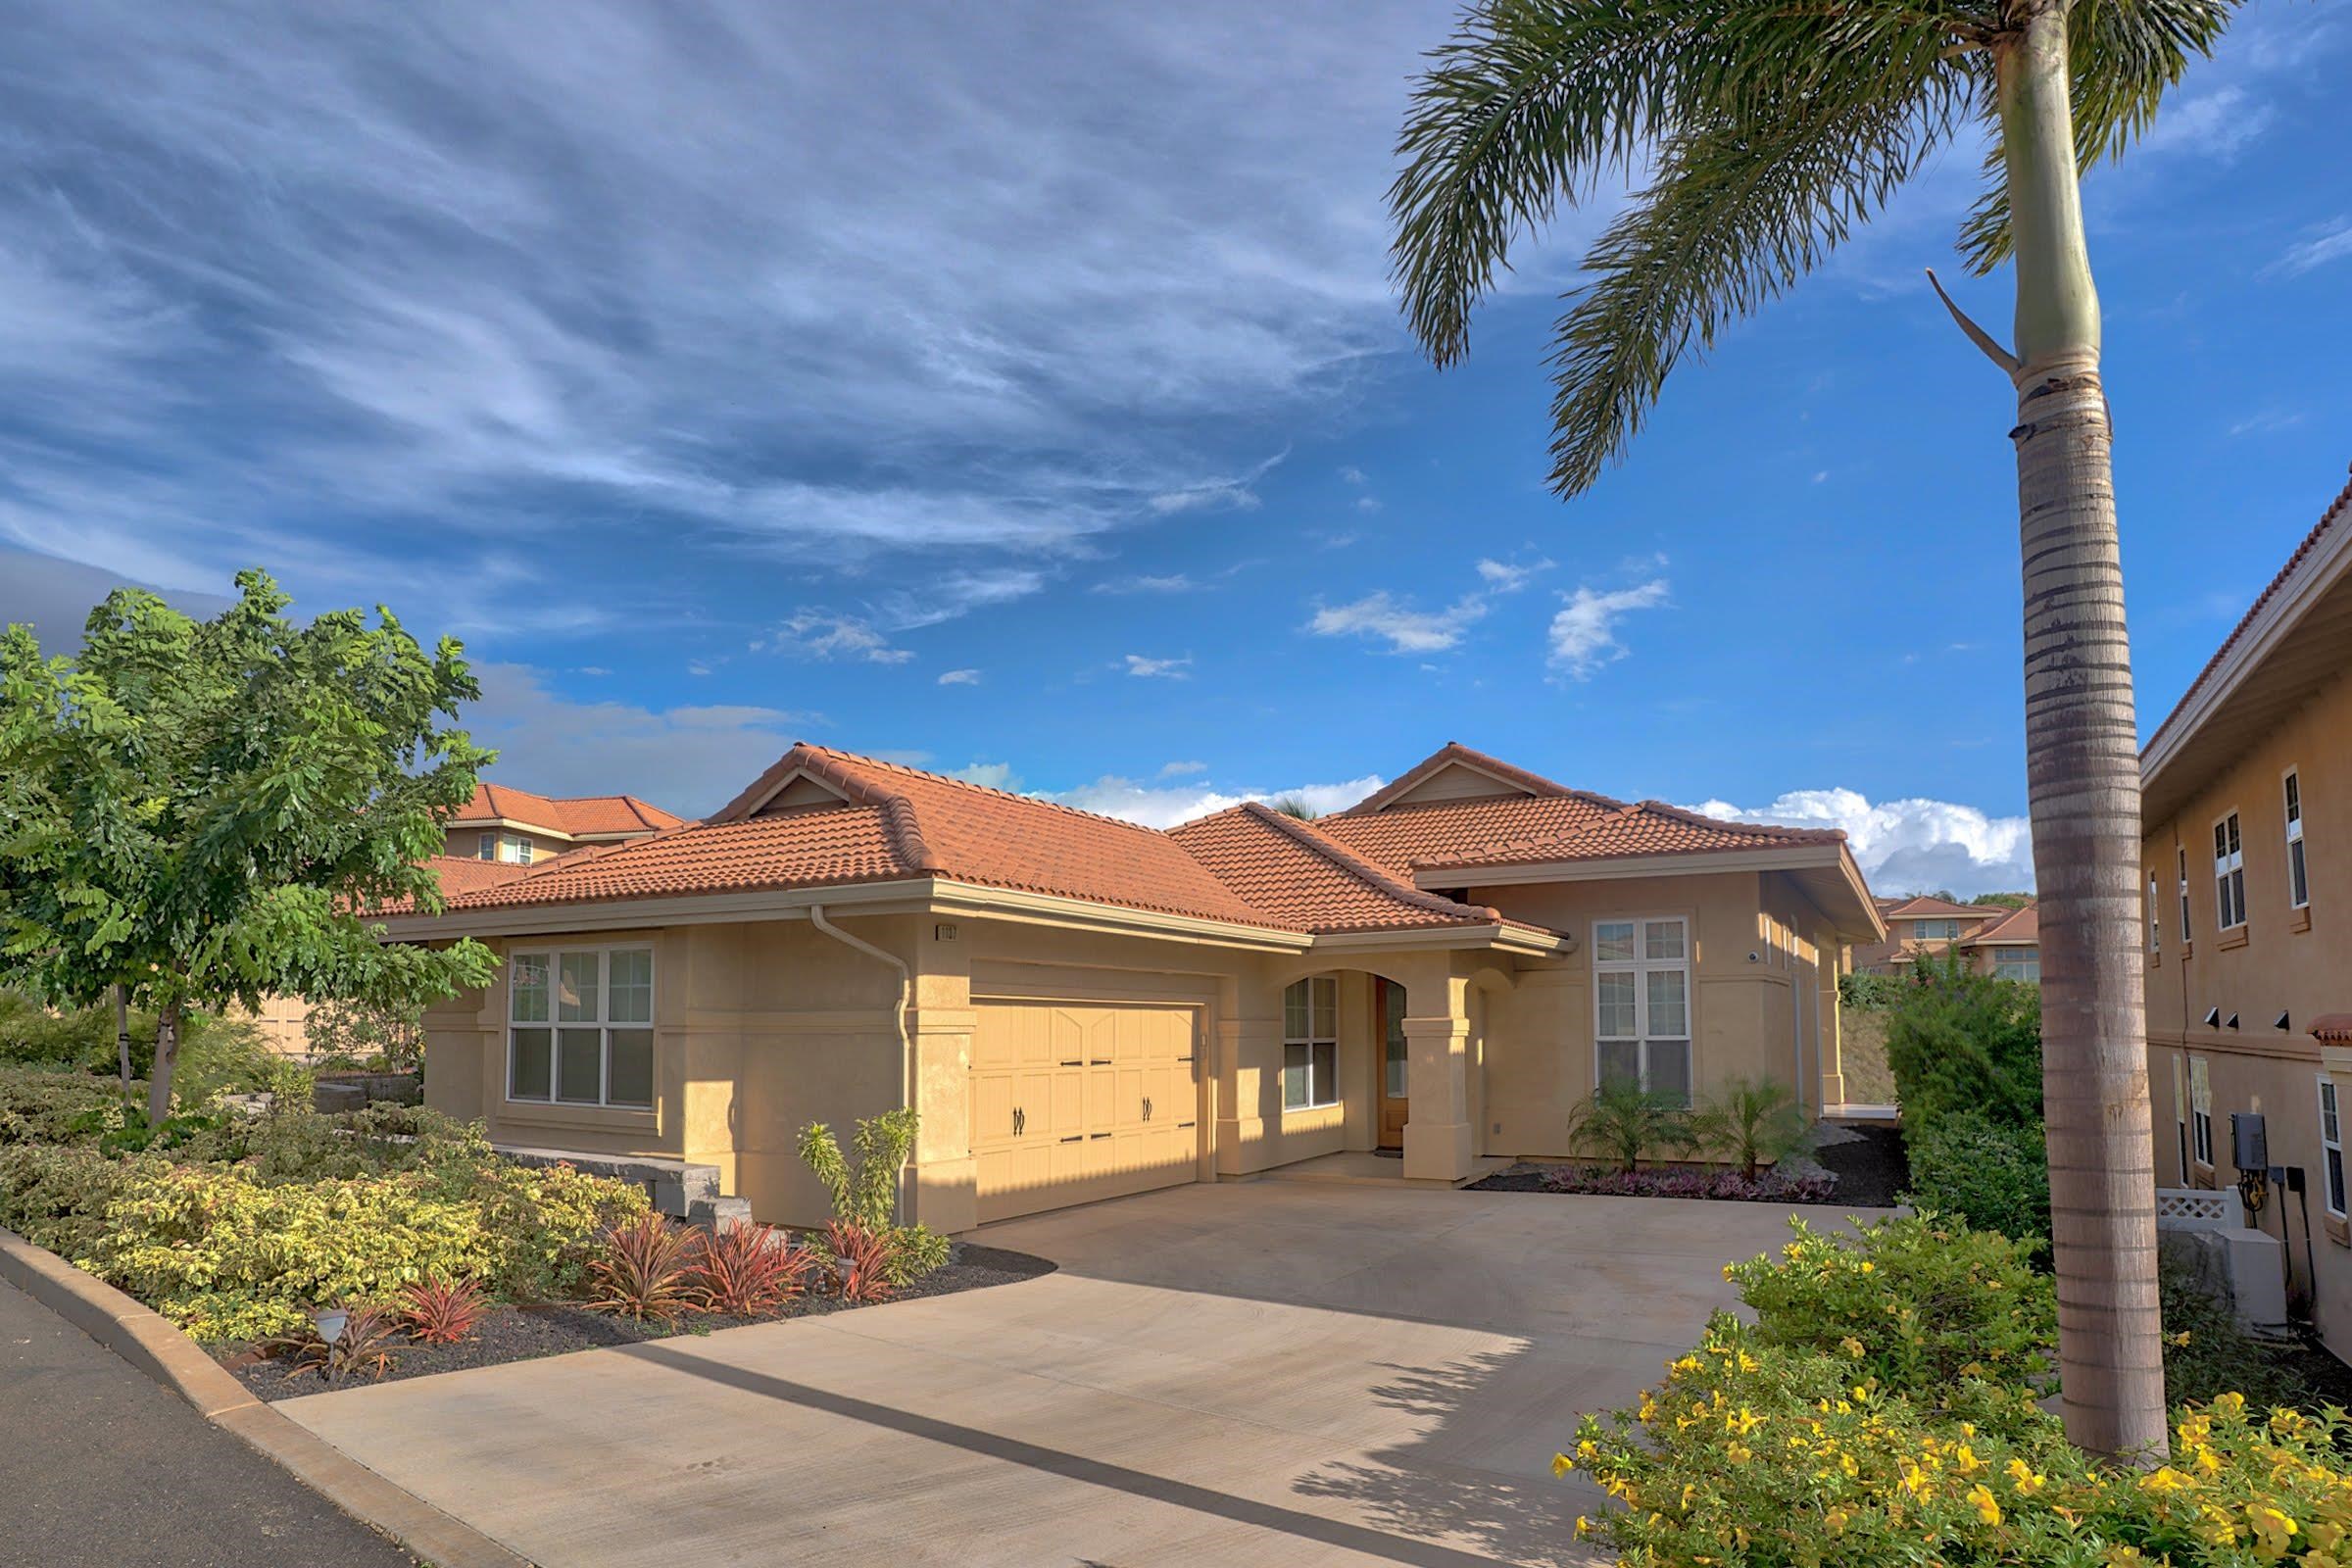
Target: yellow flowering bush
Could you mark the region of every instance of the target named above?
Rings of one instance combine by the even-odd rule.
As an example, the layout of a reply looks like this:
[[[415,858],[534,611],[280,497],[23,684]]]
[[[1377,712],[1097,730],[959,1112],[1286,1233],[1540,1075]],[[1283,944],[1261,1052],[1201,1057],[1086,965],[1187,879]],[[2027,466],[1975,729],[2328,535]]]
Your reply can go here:
[[[1845,1243],[1802,1233],[1788,1253],[1735,1269],[1758,1324],[1719,1313],[1696,1349],[1673,1361],[1634,1409],[1586,1419],[1555,1471],[1582,1474],[1616,1502],[1578,1526],[1633,1568],[2023,1564],[2075,1568],[2169,1563],[2176,1568],[2249,1568],[2262,1563],[2352,1568],[2352,1473],[2339,1467],[2339,1452],[2352,1451],[2352,1426],[2342,1414],[2252,1409],[2235,1394],[2179,1411],[2170,1462],[2152,1469],[2098,1467],[2066,1443],[2059,1419],[2040,1408],[2041,1374],[2025,1370],[2038,1355],[1962,1363],[1941,1386],[1901,1370],[1940,1364],[1928,1351],[1957,1323],[1991,1310],[1950,1293],[1969,1272],[1951,1273],[1913,1254],[1942,1233],[1950,1250],[1985,1267],[1976,1292],[2003,1298],[2017,1283],[1988,1261],[2000,1239],[1945,1230],[1931,1219],[1903,1219]],[[1854,1319],[1876,1292],[1879,1315],[1916,1326],[1864,1340]],[[1820,1324],[1810,1339],[1780,1312],[1791,1306]],[[2005,1302],[1990,1317],[1997,1331],[2012,1322]]]

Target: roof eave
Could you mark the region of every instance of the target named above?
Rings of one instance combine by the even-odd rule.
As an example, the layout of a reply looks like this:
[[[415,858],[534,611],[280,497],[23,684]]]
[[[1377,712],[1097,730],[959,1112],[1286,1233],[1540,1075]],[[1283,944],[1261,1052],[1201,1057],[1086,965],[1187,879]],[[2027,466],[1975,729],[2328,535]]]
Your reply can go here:
[[[1498,922],[1429,927],[1386,928],[1323,933],[1313,937],[1312,952],[1382,952],[1403,950],[1494,950],[1531,956],[1559,956],[1575,951],[1575,938]]]
[[[1823,904],[1840,939],[1860,943],[1884,941],[1887,930],[1847,845],[1841,842],[1730,850],[1696,851],[1572,860],[1534,860],[1518,863],[1416,867],[1415,884],[1440,887],[1484,886],[1612,880],[1635,877],[1722,874],[1747,871],[1835,872],[1834,888],[1848,896]],[[1842,910],[1829,906],[1838,903],[1848,906]]]

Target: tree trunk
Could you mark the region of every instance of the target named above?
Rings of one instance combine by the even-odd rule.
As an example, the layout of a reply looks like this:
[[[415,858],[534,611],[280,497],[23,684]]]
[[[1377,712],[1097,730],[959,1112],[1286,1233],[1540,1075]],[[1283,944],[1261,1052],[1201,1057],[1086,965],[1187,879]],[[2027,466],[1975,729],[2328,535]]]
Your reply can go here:
[[[2017,263],[2018,465],[2024,597],[2026,712],[2031,819],[2041,914],[2043,1060],[2064,1414],[2069,1439],[2098,1454],[2158,1458],[2167,1450],[2139,918],[2140,798],[2137,737],[2112,479],[2110,418],[2099,375],[2099,312],[2082,234],[2069,89],[2065,4],[2044,0],[2016,8],[2023,29],[1995,51]]]
[[[180,1003],[168,1000],[159,1010],[154,1059],[149,1078],[148,1118],[150,1127],[158,1125],[168,1117],[171,1111],[172,1079],[180,1042],[182,1016]]]
[[[132,1077],[131,1054],[127,1018],[127,987],[119,984],[114,987],[115,1015],[121,1086],[122,1094],[127,1098]]]

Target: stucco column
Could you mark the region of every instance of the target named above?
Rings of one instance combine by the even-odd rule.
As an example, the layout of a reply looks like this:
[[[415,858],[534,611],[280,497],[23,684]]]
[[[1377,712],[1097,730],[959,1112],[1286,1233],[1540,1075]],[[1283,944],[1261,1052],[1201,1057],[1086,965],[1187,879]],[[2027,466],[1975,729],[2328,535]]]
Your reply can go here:
[[[952,1235],[977,1226],[976,1172],[971,1148],[970,1072],[972,1038],[978,1016],[970,999],[968,942],[956,924],[917,916],[910,957],[911,1002],[906,1021],[910,1053],[910,1097],[919,1118],[915,1148],[904,1180],[911,1219]]]
[[[1401,1023],[1407,1046],[1410,1111],[1403,1138],[1402,1174],[1408,1179],[1456,1181],[1473,1174],[1475,1142],[1469,1107],[1468,1076],[1470,1052],[1469,982],[1457,977],[1408,986],[1408,1014]]]
[[[1264,1168],[1269,1158],[1265,1119],[1270,1096],[1276,1094],[1282,1052],[1279,989],[1272,990],[1272,1008],[1268,1008],[1268,986],[1261,983],[1245,985],[1232,978],[1219,979],[1214,1066],[1214,1170],[1220,1175],[1239,1175]],[[1260,1064],[1270,1060],[1275,1064],[1273,1080]]]
[[[1840,965],[1836,959],[1836,939],[1833,934],[1819,948],[1820,957],[1813,970],[1817,983],[1819,1024],[1817,1034],[1820,1064],[1820,1098],[1816,1109],[1846,1102],[1841,1056],[1842,1021],[1838,976]]]

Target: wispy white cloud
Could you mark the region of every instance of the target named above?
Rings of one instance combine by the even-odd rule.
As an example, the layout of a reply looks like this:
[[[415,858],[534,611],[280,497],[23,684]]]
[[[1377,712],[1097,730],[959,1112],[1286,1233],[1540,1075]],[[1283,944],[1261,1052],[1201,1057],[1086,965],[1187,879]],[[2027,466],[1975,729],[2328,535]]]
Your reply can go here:
[[[2034,885],[2030,824],[2025,816],[1993,816],[1972,806],[1921,798],[1873,803],[1855,790],[1835,788],[1792,791],[1760,808],[1742,808],[1716,799],[1689,808],[1720,818],[1846,831],[1854,858],[1878,894],[1896,895],[1947,888],[1963,898],[1993,891],[2032,891]]]
[[[1465,597],[1443,611],[1417,611],[1383,589],[1347,604],[1317,608],[1306,628],[1317,635],[1361,637],[1387,643],[1390,653],[1433,653],[1451,649],[1459,643],[1468,625],[1486,614],[1485,600],[1475,595]]]
[[[2341,215],[2318,226],[2311,236],[2292,245],[2265,270],[2267,276],[2297,276],[2352,255],[2352,215]]]
[[[1605,663],[1624,658],[1628,652],[1618,637],[1618,624],[1627,613],[1657,608],[1668,603],[1669,583],[1661,577],[1625,589],[1598,591],[1585,584],[1566,596],[1566,604],[1555,614],[1549,628],[1550,663],[1579,681],[1589,679]]]
[[[1490,559],[1481,559],[1476,564],[1476,570],[1493,593],[1512,593],[1524,588],[1534,577],[1553,568],[1556,564],[1547,558],[1533,563],[1499,562]]]
[[[977,685],[981,683],[983,673],[977,668],[958,668],[943,672],[937,679],[937,684],[941,686],[963,685]]]
[[[1114,595],[1154,594],[1175,594],[1193,591],[1201,586],[1186,572],[1158,575],[1137,575],[1098,582],[1092,588],[1092,592]]]
[[[1156,775],[1162,779],[1192,776],[1207,771],[1208,763],[1197,760],[1172,760],[1163,764]]]
[[[770,637],[753,645],[756,651],[764,648],[820,660],[896,664],[910,662],[915,656],[913,651],[892,645],[888,637],[863,618],[817,609],[802,609],[778,626]]]
[[[1193,660],[1190,656],[1166,658],[1150,657],[1131,653],[1124,656],[1125,672],[1133,677],[1178,679],[1188,678]]]

